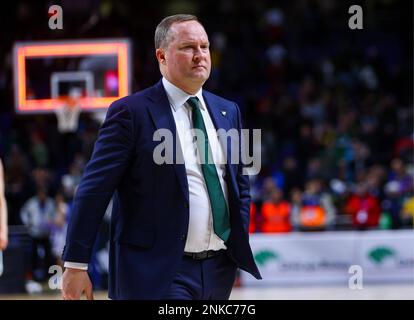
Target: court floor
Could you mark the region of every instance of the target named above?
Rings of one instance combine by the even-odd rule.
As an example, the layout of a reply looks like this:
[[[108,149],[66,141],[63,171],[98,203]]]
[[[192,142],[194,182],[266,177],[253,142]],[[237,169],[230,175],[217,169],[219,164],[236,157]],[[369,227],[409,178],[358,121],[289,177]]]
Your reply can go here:
[[[264,287],[242,288],[235,288],[232,293],[231,299],[240,299],[283,300],[387,300],[414,299],[414,284],[383,284],[381,285],[366,285],[361,289],[352,290],[345,286],[326,286],[286,287]]]
[[[365,285],[362,289],[356,290],[352,290],[347,287],[339,286],[330,286],[282,287],[239,287],[233,289],[230,299],[235,300],[407,300],[414,300],[414,284],[379,284],[377,285]],[[60,293],[57,291],[51,291],[47,293],[37,294],[0,295],[0,300],[60,300]],[[94,298],[98,300],[108,300],[106,291],[94,292]]]

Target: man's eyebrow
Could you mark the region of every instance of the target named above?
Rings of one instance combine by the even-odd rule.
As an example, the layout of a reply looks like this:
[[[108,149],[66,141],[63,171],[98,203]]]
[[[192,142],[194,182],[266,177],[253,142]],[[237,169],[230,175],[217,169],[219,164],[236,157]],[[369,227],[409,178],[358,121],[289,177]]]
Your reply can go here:
[[[193,40],[195,41],[189,40],[185,40],[187,41],[184,41],[180,44],[183,45],[191,45],[196,43],[199,41]],[[209,41],[203,41],[202,44],[206,44],[208,45],[210,44]]]

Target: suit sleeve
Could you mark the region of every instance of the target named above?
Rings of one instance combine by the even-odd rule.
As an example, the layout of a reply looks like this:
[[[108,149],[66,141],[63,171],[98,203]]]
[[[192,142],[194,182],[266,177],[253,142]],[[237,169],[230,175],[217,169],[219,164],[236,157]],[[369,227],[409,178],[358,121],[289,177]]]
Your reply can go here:
[[[106,118],[99,131],[98,138],[95,144],[92,156],[85,169],[83,176],[76,192],[69,222],[65,248],[62,257],[64,261],[68,261],[80,263],[87,263],[89,262],[97,232],[102,219],[106,211],[109,202],[120,181],[129,165],[133,152],[133,145],[134,129],[130,111],[127,105],[117,101],[109,107]]]
[[[235,104],[237,112],[237,128],[239,132],[240,138],[239,156],[240,164],[238,165],[237,178],[237,182],[240,194],[239,202],[240,206],[240,210],[243,226],[248,234],[250,219],[250,205],[251,201],[250,192],[250,183],[248,175],[243,175],[243,169],[247,165],[243,163],[242,159],[245,159],[241,156],[245,151],[245,144],[248,141],[243,141],[243,136],[241,130],[243,127],[242,123],[241,114],[238,106]]]

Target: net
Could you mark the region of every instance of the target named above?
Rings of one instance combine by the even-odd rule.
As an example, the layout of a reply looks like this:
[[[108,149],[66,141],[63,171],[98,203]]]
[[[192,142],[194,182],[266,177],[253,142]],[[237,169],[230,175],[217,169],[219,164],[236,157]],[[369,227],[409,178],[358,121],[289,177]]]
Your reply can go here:
[[[81,110],[79,100],[81,96],[80,91],[72,88],[69,95],[64,96],[60,96],[59,99],[62,103],[60,106],[55,109],[55,113],[57,118],[58,124],[58,129],[60,133],[76,132],[78,128],[78,122]]]

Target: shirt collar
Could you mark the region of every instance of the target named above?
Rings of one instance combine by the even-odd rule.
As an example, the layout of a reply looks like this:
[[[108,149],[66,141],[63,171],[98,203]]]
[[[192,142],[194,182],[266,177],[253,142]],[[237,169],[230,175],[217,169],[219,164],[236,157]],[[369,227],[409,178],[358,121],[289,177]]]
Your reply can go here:
[[[173,107],[174,111],[177,111],[179,107],[183,106],[190,97],[194,97],[195,96],[199,99],[201,103],[200,104],[202,109],[205,109],[204,101],[203,99],[202,92],[202,88],[194,95],[190,95],[170,82],[164,77],[163,76],[162,81],[163,85],[166,91],[169,101]]]

